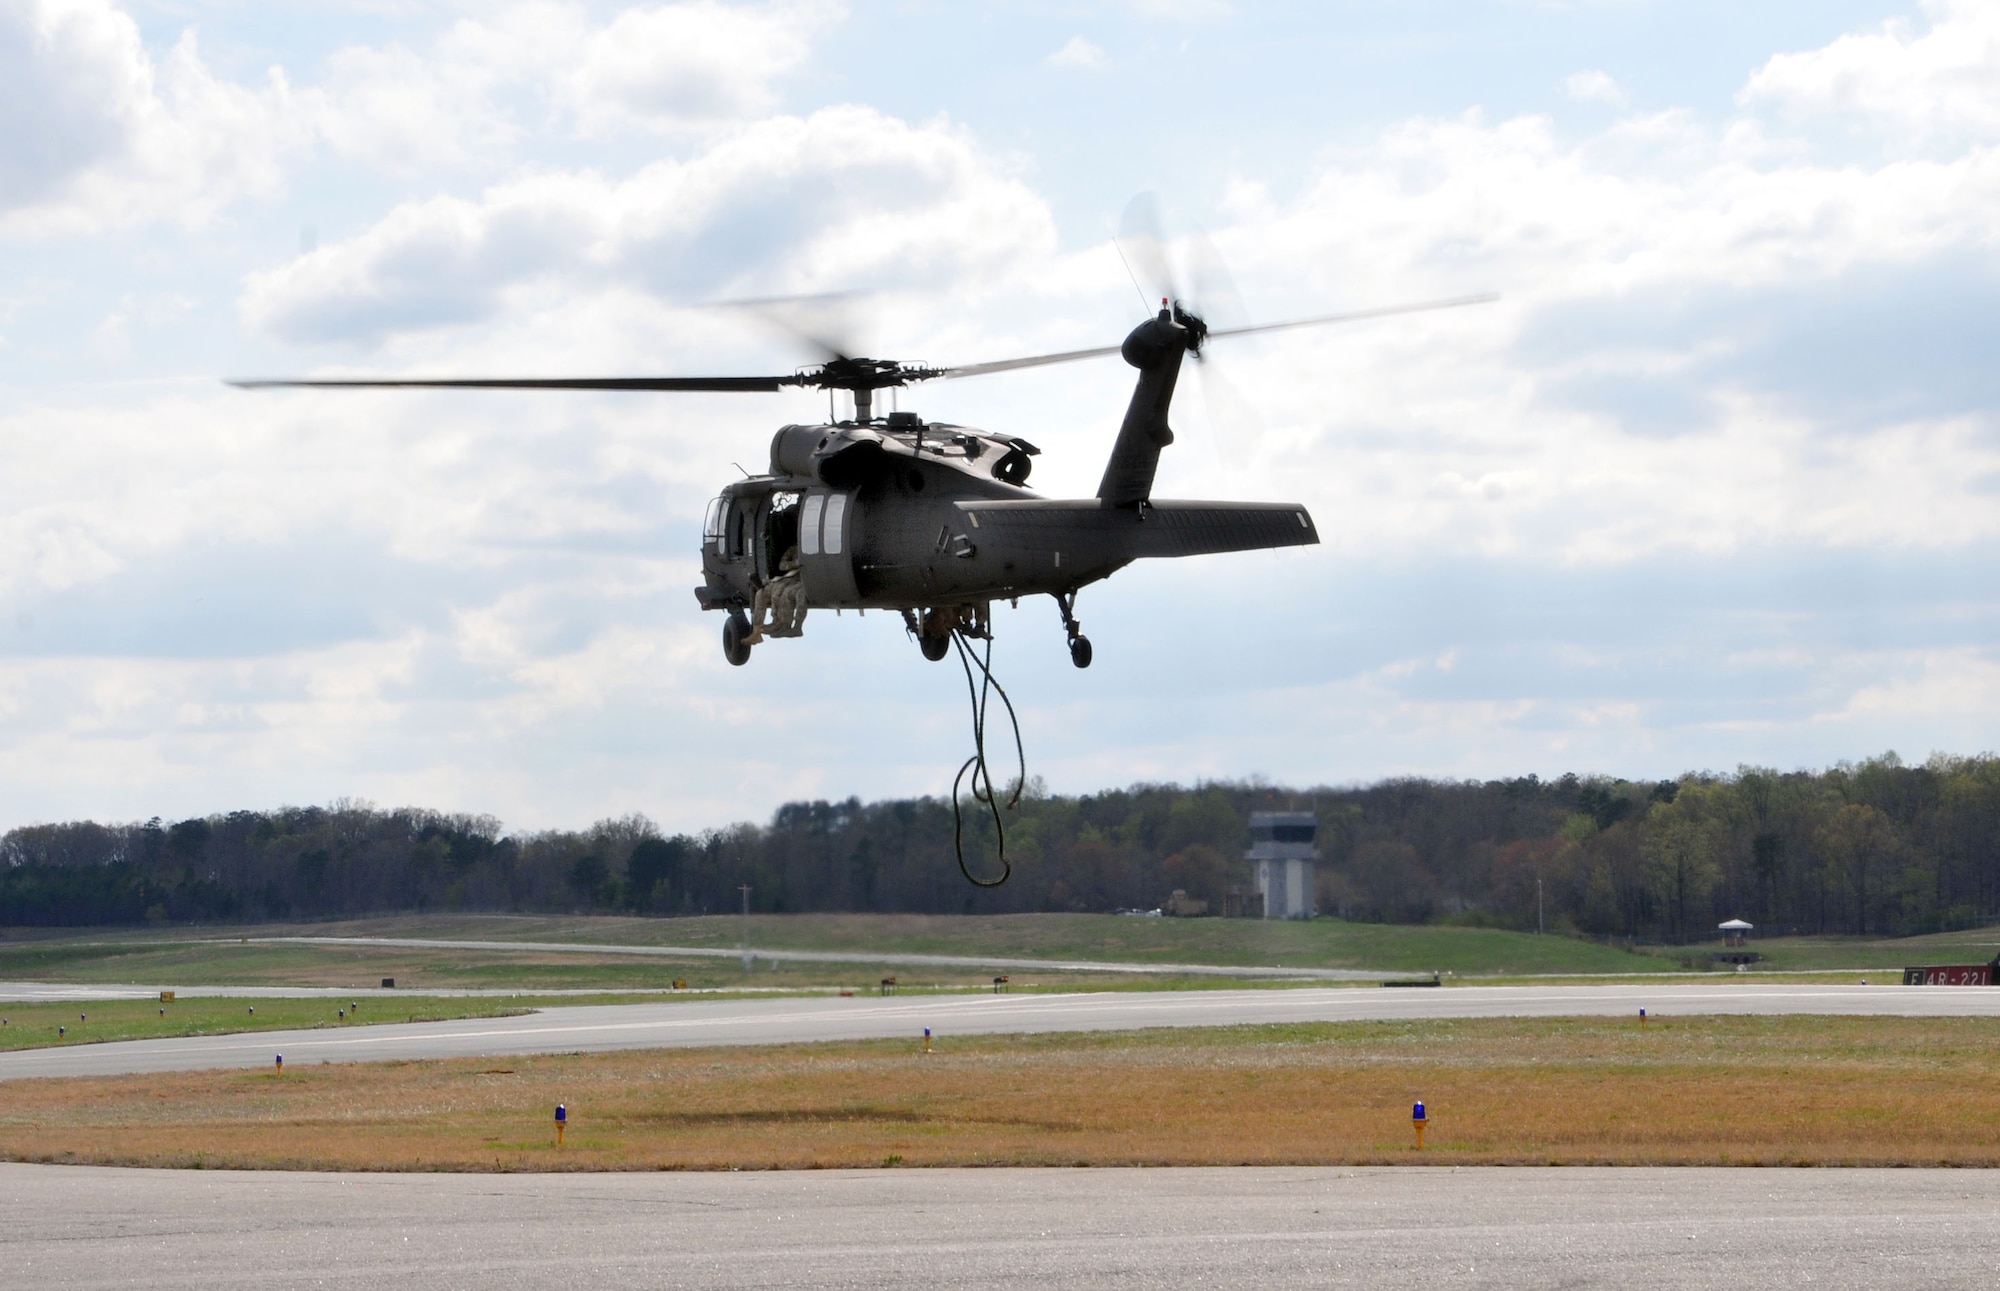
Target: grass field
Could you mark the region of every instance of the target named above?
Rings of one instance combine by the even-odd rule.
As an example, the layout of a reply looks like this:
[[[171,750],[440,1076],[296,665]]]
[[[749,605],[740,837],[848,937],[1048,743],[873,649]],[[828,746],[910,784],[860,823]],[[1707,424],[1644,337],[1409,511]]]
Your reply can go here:
[[[242,1168],[481,1170],[751,1169],[897,1165],[1504,1164],[2000,1165],[2000,1029],[1984,1019],[1684,1018],[1650,1023],[1580,1019],[1347,1024],[942,1040],[932,1055],[907,1042],[516,1058],[10,1082],[0,1106],[0,1155],[12,1160]],[[1414,1151],[1409,1105],[1422,1097],[1432,1111],[1425,1152]],[[560,1101],[572,1114],[565,1146],[555,1147],[551,1114]]]
[[[852,964],[759,964],[755,983],[766,986],[852,986],[889,972],[926,984],[973,986],[988,976],[974,969],[903,969],[867,961],[871,953],[1376,970],[1391,976],[1441,971],[1461,979],[1658,974],[1706,965],[1710,945],[1629,950],[1578,939],[1469,928],[1211,919],[1182,920],[1090,915],[945,916],[797,915],[751,917],[747,927],[753,948],[852,953]],[[522,990],[665,988],[676,979],[711,990],[745,983],[734,958],[664,958],[558,952],[275,945],[253,939],[274,936],[378,936],[731,948],[745,932],[740,918],[410,916],[336,923],[271,925],[234,929],[8,930],[0,938],[0,980],[157,984],[366,987],[392,976],[406,989],[491,988]],[[1755,943],[1767,961],[1759,970],[1893,972],[1912,962],[1984,962],[2000,949],[2000,928],[1904,939],[1772,938]],[[1104,974],[1030,970],[1019,986],[1193,986],[1220,982],[1123,980]]]
[[[1778,970],[1846,969],[1857,968],[1885,971],[1915,964],[1981,963],[1991,961],[2000,950],[2000,928],[1990,928],[1903,938],[1866,938],[1846,936],[1774,938],[1756,941],[1753,947],[1769,961],[1761,967]]]
[[[1331,919],[1300,921],[1147,918],[1080,914],[1027,914],[992,916],[856,915],[754,915],[747,921],[750,944],[777,949],[853,952],[886,951],[908,953],[1130,962],[1360,969],[1402,973],[1514,974],[1660,971],[1679,967],[1674,961],[1571,938],[1547,937],[1491,929],[1360,924]],[[480,927],[483,921],[427,921],[436,932],[400,935],[488,936],[505,939],[724,947],[737,946],[746,921],[733,915],[667,919],[602,917],[492,921],[483,932],[443,932],[444,927]]]
[[[379,947],[333,947],[245,942],[232,938],[205,941],[107,942],[89,939],[0,951],[0,980],[110,984],[370,988],[388,976],[405,988],[438,990],[480,989],[513,991],[644,990],[665,992],[677,980],[698,991],[872,988],[882,975],[899,974],[905,990],[982,988],[994,975],[988,970],[902,967],[866,963],[804,964],[760,958],[747,978],[734,956],[726,959]],[[1194,989],[1245,986],[1242,980],[1054,971],[1010,973],[1014,989]],[[277,930],[276,935],[300,935],[300,928]]]
[[[516,1015],[554,1000],[529,996],[494,998],[411,997],[360,1000],[240,998],[183,999],[172,1003],[144,1000],[93,1001],[85,1003],[0,1004],[0,1051],[113,1041],[331,1027]],[[621,1002],[625,997],[559,998],[567,1004]]]
[[[540,918],[415,916],[336,923],[227,929],[19,931],[0,937],[0,980],[183,984],[365,986],[389,975],[405,986],[567,989],[665,986],[677,977],[704,988],[741,983],[744,975],[735,960],[694,957],[683,959],[555,953],[276,945],[236,939],[275,936],[379,936],[732,948],[744,934],[743,920],[733,917],[657,919],[609,917]],[[1465,975],[1646,973],[1679,970],[1678,961],[1572,939],[1482,929],[1208,919],[1176,920],[1087,915],[949,916],[753,915],[747,926],[752,947],[855,954],[852,965],[760,965],[759,974],[775,971],[783,984],[847,984],[871,978],[870,954],[934,954],[1004,958],[1360,969],[1402,974],[1437,971]],[[966,985],[980,980],[976,970],[924,969],[923,980]],[[1105,982],[1103,975],[1059,974],[1048,982]]]
[[[130,934],[93,930],[72,937],[0,942],[0,980],[114,984],[133,983],[184,986],[290,986],[370,988],[391,977],[404,989],[667,989],[676,978],[705,987],[742,984],[743,975],[736,963],[706,959],[685,960],[539,953],[272,945],[209,932]],[[235,931],[250,936],[330,935],[326,925],[287,925]],[[818,981],[824,972],[800,977],[802,985]]]

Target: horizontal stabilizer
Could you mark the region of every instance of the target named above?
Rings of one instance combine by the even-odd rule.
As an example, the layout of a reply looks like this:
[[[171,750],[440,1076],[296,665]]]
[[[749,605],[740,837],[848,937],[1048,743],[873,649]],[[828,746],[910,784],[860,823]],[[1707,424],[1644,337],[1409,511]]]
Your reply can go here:
[[[1319,538],[1307,510],[1296,504],[1159,501],[1146,506],[1146,519],[1137,529],[1135,554],[1144,557],[1173,557],[1318,544]]]
[[[958,504],[968,515],[975,542],[1006,550],[1030,553],[1068,549],[1077,552],[1085,564],[1122,563],[1133,559],[1176,557],[1318,544],[1320,538],[1306,508],[1293,503],[1244,503],[1159,500],[1140,507],[1114,506],[1095,500],[1024,500]]]

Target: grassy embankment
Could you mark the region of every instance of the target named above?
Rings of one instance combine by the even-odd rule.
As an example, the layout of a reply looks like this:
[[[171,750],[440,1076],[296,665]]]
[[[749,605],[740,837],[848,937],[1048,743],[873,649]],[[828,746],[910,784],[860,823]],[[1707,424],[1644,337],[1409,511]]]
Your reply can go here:
[[[1352,924],[1334,920],[1293,923],[1211,919],[1177,920],[1085,915],[949,916],[798,915],[752,917],[748,922],[752,947],[853,955],[852,962],[822,964],[758,961],[759,985],[856,985],[889,972],[925,984],[972,985],[991,978],[978,969],[885,966],[870,955],[926,954],[996,958],[1354,969],[1400,975],[1438,971],[1464,976],[1675,972],[1677,961],[1573,939],[1480,929]],[[391,976],[403,987],[545,989],[664,987],[678,977],[701,989],[742,985],[745,977],[735,958],[658,958],[564,952],[289,945],[258,942],[261,937],[400,937],[734,948],[743,934],[743,921],[734,917],[655,919],[608,917],[541,918],[414,916],[335,923],[270,925],[230,929],[11,931],[0,943],[0,979],[178,984],[367,986]],[[1159,985],[1101,973],[1009,969],[1017,987]]]
[[[1484,929],[1356,924],[1326,918],[1307,923],[1042,914],[1006,916],[829,915],[753,916],[748,922],[752,947],[852,954],[852,961],[804,964],[763,959],[747,980],[735,957],[660,957],[556,951],[272,944],[257,937],[402,937],[732,949],[744,932],[740,918],[422,916],[226,929],[8,931],[0,939],[0,980],[177,985],[249,985],[365,988],[393,976],[404,989],[606,990],[665,989],[677,978],[699,989],[867,986],[886,973],[899,976],[906,987],[969,987],[991,981],[986,969],[887,965],[869,956],[897,954],[1370,970],[1394,977],[1441,971],[1459,980],[1647,976],[1705,964],[1714,943],[1633,951],[1577,939]],[[1754,944],[1767,960],[1749,975],[1770,970],[1891,975],[1910,962],[1984,962],[2000,948],[2000,928],[1904,939],[1772,938]],[[1241,986],[1239,979],[1008,968],[1015,990]]]
[[[483,1170],[788,1168],[897,1165],[1496,1164],[2000,1164],[2000,1030],[1986,1020],[1702,1017],[1652,1021],[1584,1019],[1365,1023],[942,1040],[930,1056],[908,1041],[515,1058],[10,1082],[0,1103],[0,1158],[165,1166]],[[1415,1152],[1408,1111],[1418,1097],[1432,1110],[1425,1152]],[[572,1112],[567,1145],[556,1148],[550,1114],[558,1101]]]

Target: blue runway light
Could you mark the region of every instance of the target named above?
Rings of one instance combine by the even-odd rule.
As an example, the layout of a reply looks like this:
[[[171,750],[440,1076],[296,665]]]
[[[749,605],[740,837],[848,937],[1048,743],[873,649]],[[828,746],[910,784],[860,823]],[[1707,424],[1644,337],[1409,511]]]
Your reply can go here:
[[[566,1123],[567,1118],[566,1105],[558,1104],[555,1110],[554,1119],[559,1124]]]
[[[1425,1105],[1422,1101],[1416,1101],[1413,1107],[1412,1120],[1421,1122],[1427,1120],[1427,1115]]]

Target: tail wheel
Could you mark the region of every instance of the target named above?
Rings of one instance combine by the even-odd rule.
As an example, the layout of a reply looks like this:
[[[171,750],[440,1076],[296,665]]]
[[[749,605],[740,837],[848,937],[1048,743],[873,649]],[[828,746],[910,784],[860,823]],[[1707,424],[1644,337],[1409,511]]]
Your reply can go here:
[[[1092,660],[1092,647],[1088,637],[1078,635],[1070,640],[1069,647],[1073,665],[1079,669],[1088,668]]]
[[[748,619],[741,610],[732,610],[723,626],[723,648],[726,659],[732,666],[741,666],[747,663],[753,647],[745,641],[751,630]]]

